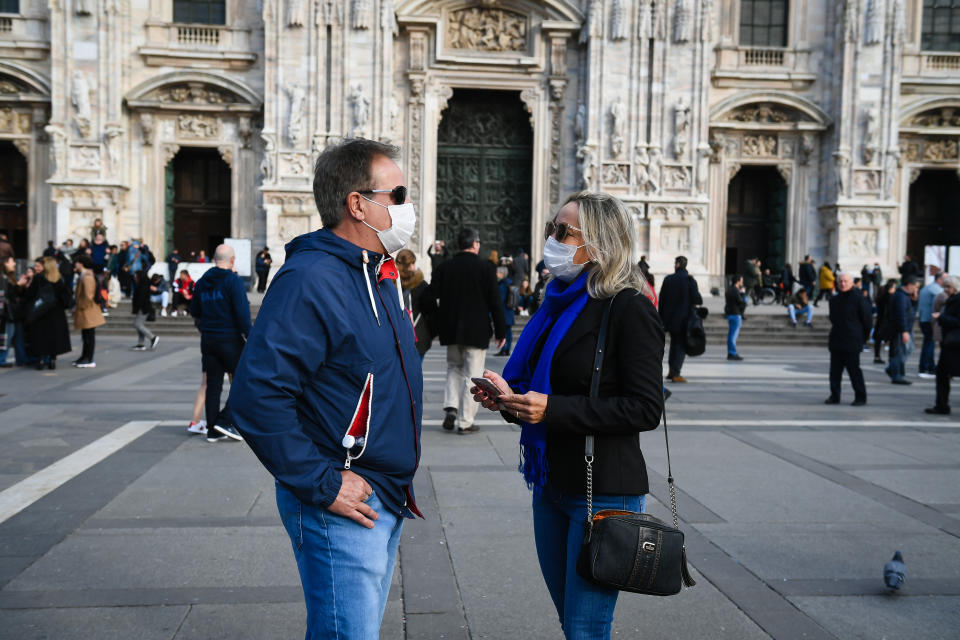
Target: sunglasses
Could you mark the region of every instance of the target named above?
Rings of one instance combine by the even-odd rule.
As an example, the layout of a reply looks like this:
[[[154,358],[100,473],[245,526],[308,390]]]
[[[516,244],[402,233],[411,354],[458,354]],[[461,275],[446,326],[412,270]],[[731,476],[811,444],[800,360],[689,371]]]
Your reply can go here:
[[[581,232],[581,229],[566,223],[557,223],[553,221],[549,221],[545,224],[544,237],[545,239],[554,236],[558,242],[563,242],[571,230]]]
[[[400,205],[405,203],[407,196],[407,188],[401,185],[396,187],[391,190],[386,189],[364,190],[357,191],[358,193],[365,194],[389,193],[394,204]]]

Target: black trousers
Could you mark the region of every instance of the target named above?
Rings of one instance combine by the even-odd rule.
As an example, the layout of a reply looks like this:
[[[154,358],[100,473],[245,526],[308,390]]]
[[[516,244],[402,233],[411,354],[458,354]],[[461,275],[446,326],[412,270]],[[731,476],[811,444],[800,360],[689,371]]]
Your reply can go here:
[[[841,382],[843,370],[847,370],[857,400],[866,400],[867,394],[863,375],[859,361],[861,349],[856,351],[830,351],[830,383],[831,397],[840,399],[841,391]]]
[[[951,377],[949,369],[944,360],[942,353],[938,362],[936,370],[936,407],[949,409],[950,379]]]
[[[675,375],[679,375],[685,359],[686,335],[686,330],[677,332],[670,331],[670,346],[668,359],[669,373]]]
[[[201,349],[204,369],[207,374],[207,385],[205,397],[205,411],[208,429],[213,429],[214,425],[232,426],[232,419],[230,415],[228,404],[221,411],[220,404],[220,398],[223,386],[223,378],[225,373],[234,374],[242,352],[243,342],[239,336],[233,336],[213,334],[203,334],[201,338]]]
[[[79,359],[83,362],[94,362],[95,338],[95,328],[81,330],[82,346],[81,358]]]
[[[269,271],[261,271],[257,271],[258,282],[257,287],[257,291],[261,293],[265,292]]]

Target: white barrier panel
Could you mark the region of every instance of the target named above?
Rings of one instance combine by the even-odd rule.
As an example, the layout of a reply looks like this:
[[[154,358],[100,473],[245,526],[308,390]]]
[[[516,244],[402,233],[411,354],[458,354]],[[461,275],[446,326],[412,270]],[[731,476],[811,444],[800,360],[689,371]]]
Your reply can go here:
[[[194,281],[198,280],[208,270],[214,267],[213,262],[205,263],[192,263],[180,262],[173,277],[178,278],[180,271],[186,269],[191,277]],[[168,262],[157,262],[151,268],[148,273],[149,275],[158,274],[162,275],[164,279],[169,279]]]

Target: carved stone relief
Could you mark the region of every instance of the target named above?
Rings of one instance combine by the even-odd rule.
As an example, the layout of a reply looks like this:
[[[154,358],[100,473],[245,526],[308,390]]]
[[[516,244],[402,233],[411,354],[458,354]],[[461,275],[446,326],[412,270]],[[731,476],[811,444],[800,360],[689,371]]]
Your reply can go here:
[[[96,146],[75,146],[70,148],[71,157],[70,161],[73,168],[84,171],[99,171],[101,166],[100,155],[100,149]]]
[[[281,163],[281,174],[293,177],[302,177],[307,176],[309,171],[310,161],[308,154],[304,153],[280,153]]]
[[[617,98],[610,106],[609,111],[611,121],[610,146],[612,154],[616,159],[623,155],[625,141],[626,107],[621,99]]]
[[[245,102],[232,92],[216,87],[212,87],[200,82],[190,82],[186,83],[163,87],[149,94],[148,98],[166,104],[172,103],[181,104],[206,105],[221,105],[240,102]]]
[[[563,166],[563,150],[562,142],[563,120],[563,103],[559,100],[550,105],[551,115],[550,154],[550,202],[557,203],[560,197],[560,183]]]
[[[660,228],[660,236],[659,249],[667,253],[674,254],[679,254],[688,252],[690,247],[690,227],[686,225],[662,225]]]
[[[368,137],[368,124],[370,116],[370,102],[363,91],[362,85],[358,83],[353,85],[348,99],[351,107],[352,128],[350,133],[354,137]]]
[[[602,176],[602,180],[603,184],[620,186],[629,185],[630,179],[629,174],[630,166],[627,164],[620,164],[611,163],[603,165]]]
[[[284,88],[288,101],[287,139],[290,145],[294,147],[299,147],[303,141],[304,131],[304,127],[303,123],[304,117],[305,99],[306,95],[304,87],[298,83],[294,83]]]
[[[298,215],[294,216],[279,216],[278,223],[278,234],[281,241],[288,242],[293,239],[310,231],[310,217],[303,215]]]
[[[684,43],[692,40],[693,18],[693,13],[694,9],[692,0],[677,0],[674,4],[675,8],[673,27],[673,41],[676,43]]]
[[[614,41],[619,41],[626,40],[629,32],[628,15],[628,0],[613,0],[611,5],[610,20],[610,39]]]
[[[242,148],[246,149],[250,148],[250,143],[253,135],[251,119],[249,116],[240,116],[237,120],[237,135],[241,141]]]
[[[363,30],[370,29],[373,23],[373,8],[372,4],[373,0],[352,0],[351,6],[352,22],[353,29]]]
[[[953,160],[958,159],[958,144],[957,140],[951,139],[938,139],[940,140],[925,141],[923,149],[923,160],[934,162]]]
[[[11,141],[15,147],[18,151],[25,159],[29,160],[29,153],[31,144],[30,140],[24,139],[16,139]]]
[[[66,144],[67,136],[62,127],[55,125],[47,125],[44,129],[45,133],[49,136],[51,141],[50,152],[50,160],[53,166],[53,172],[54,176],[60,176],[66,168]]]
[[[807,165],[813,152],[815,149],[815,139],[813,134],[805,133],[801,136],[797,161],[802,165]]]
[[[647,171],[647,181],[646,192],[653,193],[659,192],[661,185],[661,179],[663,167],[662,155],[659,146],[651,146],[648,148],[649,158],[649,162],[646,167]]]
[[[880,172],[872,170],[858,170],[854,172],[854,187],[855,191],[861,193],[866,192],[870,193],[879,191],[880,187]]]
[[[581,185],[583,189],[589,189],[593,188],[595,180],[596,162],[596,154],[592,146],[588,145],[583,145],[578,150],[576,156],[579,161],[579,167],[581,179]]]
[[[0,132],[7,133],[14,133],[29,134],[31,131],[31,118],[30,114],[15,111],[11,108],[0,109]]]
[[[527,50],[527,19],[524,15],[507,10],[481,7],[472,7],[449,12],[447,23],[447,46],[452,49],[457,49],[496,52],[523,52]]]
[[[887,151],[885,163],[883,194],[883,199],[891,199],[899,168],[899,151],[896,147]]]
[[[538,97],[536,89],[529,87],[520,92],[520,98],[529,116],[529,122],[532,129],[534,126],[534,112]]]
[[[218,147],[218,152],[220,153],[221,157],[226,164],[231,167],[233,166],[233,145],[226,145]]]
[[[850,163],[850,159],[849,155],[845,150],[841,149],[833,153],[835,178],[837,186],[838,195],[843,196],[847,194],[847,174]]]
[[[674,106],[674,128],[673,149],[675,158],[680,159],[684,156],[687,142],[687,134],[690,122],[690,106],[685,97],[681,97]]]
[[[750,157],[772,157],[776,156],[777,148],[777,137],[773,135],[747,135],[743,137],[743,145],[742,150],[743,156]]]
[[[177,124],[178,134],[185,137],[204,138],[216,138],[219,134],[219,122],[216,117],[198,114],[180,114],[177,119]]]
[[[911,117],[907,122],[907,126],[931,128],[952,127],[960,127],[960,109],[956,109],[951,107],[944,107],[944,108],[929,110]]]
[[[164,162],[162,163],[165,165],[170,163],[174,158],[180,150],[180,146],[176,144],[164,144],[162,148],[163,158]]]
[[[121,158],[121,147],[119,139],[124,133],[124,129],[120,126],[115,124],[111,124],[106,127],[104,133],[104,140],[110,171],[113,176],[117,176],[119,172],[119,165]]]
[[[263,183],[266,184],[275,182],[276,178],[274,162],[274,156],[276,148],[275,137],[271,134],[260,134],[264,144],[263,153],[260,165],[260,170],[263,177]]]
[[[879,231],[876,229],[852,229],[847,232],[847,255],[859,257],[870,257],[878,254]]]
[[[689,190],[691,183],[691,169],[687,166],[664,166],[663,171],[664,188],[671,190],[685,191]]]
[[[153,114],[144,112],[140,112],[139,115],[139,120],[144,146],[150,146],[153,144],[155,123]]]
[[[878,148],[878,113],[876,108],[865,108],[862,115],[863,123],[863,138],[862,157],[865,165],[871,165]]]
[[[757,103],[740,107],[731,111],[724,116],[723,120],[733,122],[776,124],[809,120],[804,115],[795,110],[771,103]]]

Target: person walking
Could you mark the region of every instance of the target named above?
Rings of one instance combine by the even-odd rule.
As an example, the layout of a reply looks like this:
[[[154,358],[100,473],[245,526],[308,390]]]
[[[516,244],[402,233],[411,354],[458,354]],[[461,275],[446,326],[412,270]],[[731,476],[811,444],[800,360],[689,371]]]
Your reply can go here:
[[[836,404],[840,403],[842,374],[845,368],[850,379],[855,395],[852,406],[861,406],[866,404],[867,394],[863,375],[859,361],[863,346],[869,336],[872,322],[871,310],[861,292],[854,288],[854,277],[852,273],[842,272],[837,279],[838,294],[829,299],[829,315],[831,326],[828,342],[830,357],[829,379],[830,387],[830,396],[825,400],[825,404]]]
[[[687,273],[687,258],[679,255],[675,260],[675,272],[663,279],[659,297],[659,311],[665,330],[670,334],[670,345],[668,361],[668,380],[675,383],[684,383],[688,381],[680,375],[686,352],[686,335],[689,318],[695,307],[702,304],[702,298],[695,279]]]
[[[745,261],[743,274],[744,284],[744,288],[755,305],[758,304],[758,291],[761,284],[762,275],[759,269],[755,258],[749,258]]]
[[[138,335],[138,344],[132,349],[138,351],[155,350],[159,341],[159,336],[154,335],[146,326],[147,319],[154,310],[151,300],[151,286],[150,279],[144,270],[134,272],[132,279],[133,291],[132,296],[131,313],[135,316],[133,325]]]
[[[833,292],[835,284],[835,276],[834,272],[830,267],[829,262],[824,262],[819,271],[819,291],[814,301],[814,306],[818,307],[821,299],[825,298],[829,299]]]
[[[508,266],[499,266],[496,271],[500,301],[502,301],[506,331],[505,329],[506,340],[504,346],[494,355],[501,356],[509,356],[512,348],[512,339],[513,327],[515,323],[515,309],[520,299],[519,292],[519,288],[513,285],[513,281],[510,275],[510,271]]]
[[[733,276],[732,281],[725,291],[725,302],[724,313],[728,322],[727,351],[727,359],[733,361],[740,361],[744,359],[738,354],[736,342],[742,325],[744,313],[746,308],[744,282],[743,277],[738,274]]]
[[[42,261],[43,271],[35,274],[25,294],[28,312],[26,318],[26,343],[29,354],[38,360],[37,369],[56,369],[56,357],[72,350],[65,312],[72,306],[72,295],[63,279],[56,258],[44,257]]]
[[[258,293],[265,293],[270,269],[272,264],[272,259],[268,247],[264,247],[256,256],[255,265],[255,269],[258,279],[257,289]]]
[[[215,250],[213,258],[214,264],[195,284],[193,297],[190,304],[190,314],[196,321],[201,334],[201,352],[206,379],[205,405],[208,442],[217,442],[228,438],[239,441],[244,440],[233,424],[230,414],[229,403],[221,410],[221,398],[224,375],[235,373],[246,340],[251,330],[250,306],[243,283],[234,270],[235,252],[231,246],[222,243]]]
[[[943,292],[935,299],[933,315],[936,337],[940,344],[940,356],[936,370],[936,398],[934,407],[925,409],[925,414],[948,415],[952,412],[949,404],[950,382],[951,377],[960,375],[960,340],[957,335],[960,325],[960,278],[947,275],[942,280]],[[955,335],[947,341],[947,337],[952,331]]]
[[[890,336],[890,361],[885,371],[891,379],[892,384],[909,385],[912,383],[905,379],[905,363],[913,349],[913,340],[912,335],[914,319],[914,309],[912,300],[916,297],[919,284],[918,279],[914,276],[908,276],[901,281],[901,286],[894,292],[888,304],[887,312],[888,330]]]
[[[503,394],[493,398],[475,387],[475,400],[489,410],[499,410],[507,422],[521,425],[520,441],[523,478],[532,489],[534,540],[541,571],[566,639],[609,639],[619,592],[585,581],[576,570],[587,518],[587,466],[584,458],[585,436],[593,436],[592,509],[645,510],[648,479],[639,434],[658,428],[663,408],[662,364],[665,335],[659,315],[646,294],[647,284],[631,254],[634,249],[633,221],[621,201],[605,193],[583,192],[572,195],[547,225],[544,257],[554,277],[547,286],[543,305],[524,327],[502,377],[487,369],[483,375]],[[593,369],[602,318],[610,310],[602,370]],[[599,397],[591,396],[591,376],[599,375]]]
[[[931,283],[924,286],[919,292],[917,305],[919,322],[923,337],[920,356],[918,376],[922,378],[935,378],[935,343],[933,333],[933,320],[932,316],[934,300],[944,291],[941,283],[946,273],[938,272]]]
[[[440,343],[447,347],[446,357],[447,367],[444,401],[445,416],[442,425],[444,430],[467,434],[480,430],[473,422],[478,408],[469,391],[473,384],[470,378],[482,376],[487,347],[493,335],[498,351],[506,345],[506,329],[503,304],[498,287],[495,263],[479,258],[480,240],[477,231],[470,228],[463,228],[458,235],[459,252],[437,266],[424,299],[431,312],[436,311]],[[491,317],[494,325],[491,331]]]
[[[877,288],[876,305],[876,315],[874,333],[874,364],[886,364],[881,355],[884,342],[889,345],[891,341],[889,333],[889,324],[887,320],[888,304],[893,294],[897,288],[897,281],[893,279],[889,279],[884,285]]]
[[[76,268],[79,275],[75,296],[76,302],[73,314],[75,328],[81,330],[82,346],[81,357],[72,364],[76,367],[81,368],[96,368],[96,363],[94,357],[96,328],[106,323],[101,308],[101,297],[98,292],[98,285],[93,271],[94,266],[90,256],[82,255],[76,258]]]
[[[807,254],[799,265],[798,274],[798,279],[799,283],[807,292],[807,297],[812,300],[813,296],[816,279],[815,261]]]
[[[262,464],[275,476],[278,509],[291,541],[304,590],[307,614],[307,640],[333,638],[377,640],[389,594],[404,518],[419,516],[412,482],[419,463],[423,382],[412,325],[400,302],[395,263],[388,255],[407,245],[417,224],[413,205],[409,203],[396,147],[370,140],[352,139],[327,146],[315,162],[314,193],[323,228],[296,238],[286,245],[286,261],[272,281],[238,366],[229,400],[235,423]]]
[[[422,361],[425,354],[432,345],[433,338],[436,334],[433,316],[424,312],[423,295],[428,287],[423,273],[416,265],[416,255],[408,249],[401,249],[397,254],[395,260],[399,273],[405,308],[410,316],[414,326],[417,351],[420,355]]]

